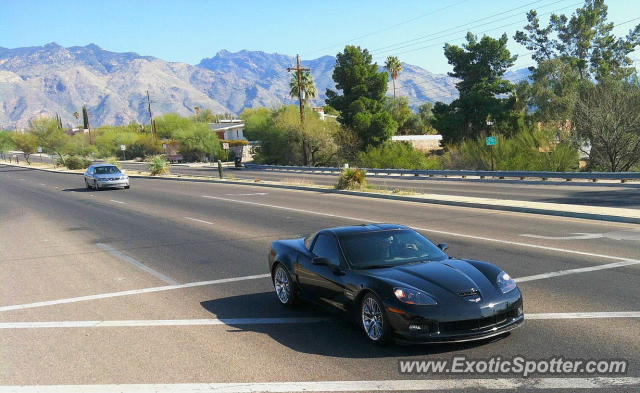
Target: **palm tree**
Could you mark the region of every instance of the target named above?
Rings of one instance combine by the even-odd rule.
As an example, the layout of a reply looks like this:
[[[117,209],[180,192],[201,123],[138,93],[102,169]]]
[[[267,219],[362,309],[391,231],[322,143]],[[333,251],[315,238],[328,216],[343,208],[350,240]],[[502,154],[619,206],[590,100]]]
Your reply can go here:
[[[303,71],[301,77],[301,85],[303,93],[303,97],[300,97],[305,101],[317,97],[317,89],[312,75],[310,71]],[[299,94],[300,90],[298,81],[298,77],[296,73],[294,73],[291,80],[290,85],[290,96],[300,98]]]
[[[392,79],[393,84],[394,98],[396,98],[396,89],[395,82],[399,75],[403,70],[402,64],[396,56],[388,56],[385,63],[385,67],[389,73]]]

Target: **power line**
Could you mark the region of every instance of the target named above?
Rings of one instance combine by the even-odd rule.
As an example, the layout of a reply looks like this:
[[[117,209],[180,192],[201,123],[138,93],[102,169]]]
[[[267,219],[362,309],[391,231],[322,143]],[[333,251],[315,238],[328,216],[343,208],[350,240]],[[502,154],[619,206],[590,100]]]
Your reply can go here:
[[[382,53],[390,52],[395,50],[409,47],[430,41],[446,37],[463,32],[468,31],[468,29],[464,29],[462,30],[458,30],[454,32],[423,40],[389,50],[385,50],[375,55],[374,57],[379,58],[383,57]],[[413,48],[402,52],[397,53],[397,55],[403,54],[436,46],[439,46],[444,44],[451,40],[444,41],[417,48]],[[481,34],[511,26],[522,23],[523,21],[519,20],[514,22],[482,31],[477,34]],[[582,4],[582,2],[578,2],[570,5],[540,14],[542,16],[554,13],[560,11]],[[509,19],[517,15],[511,15],[511,16],[472,27],[475,28],[483,26],[507,19]],[[466,36],[453,39],[454,41],[467,38]],[[560,2],[556,1],[556,2],[548,4],[546,6]],[[559,0],[563,2],[567,0]]]
[[[387,31],[399,26],[400,26],[437,13],[444,10],[451,8],[471,0],[463,0],[458,2],[418,16],[395,24],[354,38],[322,48],[317,49],[310,52],[307,54],[315,54],[323,51],[329,49],[346,44],[351,42]]]
[[[459,25],[425,35],[421,36],[411,39],[402,41],[389,45],[373,49],[374,52],[391,48],[395,47],[399,45],[404,45],[413,42],[420,41],[433,36],[435,34],[439,34],[443,33],[463,27],[476,24],[476,23],[502,15],[518,10],[522,8],[528,7],[534,4],[539,3],[546,0],[537,0],[525,4],[502,12],[478,19]],[[551,3],[543,5],[543,7],[555,4],[567,0],[557,0]],[[515,16],[516,15],[510,15],[508,18]]]

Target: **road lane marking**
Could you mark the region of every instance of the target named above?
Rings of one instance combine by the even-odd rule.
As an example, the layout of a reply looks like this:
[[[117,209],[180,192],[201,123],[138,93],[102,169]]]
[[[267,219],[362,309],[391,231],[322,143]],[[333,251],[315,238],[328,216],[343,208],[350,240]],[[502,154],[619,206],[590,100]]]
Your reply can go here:
[[[225,195],[232,196],[263,196],[268,194],[266,193],[258,192],[256,193],[241,193],[231,194],[227,194]]]
[[[574,313],[535,313],[533,314],[525,313],[525,319],[548,320],[559,319],[597,319],[620,318],[640,318],[640,312],[576,312]]]
[[[206,281],[194,282],[176,285],[154,287],[116,292],[91,295],[69,298],[15,305],[4,306],[0,306],[0,312],[25,309],[64,304],[118,297],[164,291],[211,285],[248,280],[259,279],[271,277],[270,273],[256,275],[219,279]]]
[[[457,233],[426,228],[422,228],[413,226],[412,228],[422,231],[458,237],[467,238],[517,246],[533,248],[549,251],[554,251],[578,255],[609,259],[622,260],[627,261],[629,258],[600,254],[560,248],[503,240],[484,237]],[[272,208],[277,209],[292,211],[321,216],[331,217],[356,221],[363,223],[380,222],[385,220],[376,220],[319,212],[308,210],[268,204],[263,203],[225,198],[206,195],[202,195],[202,197],[212,199]]]
[[[189,220],[206,224],[212,225],[215,223],[211,222],[202,220],[194,218],[188,217],[182,217],[188,220]]]
[[[112,200],[112,199],[109,201],[116,203],[122,204],[126,204],[127,203],[120,201],[116,200]]]
[[[218,319],[214,318],[204,319],[168,320],[123,320],[101,321],[64,321],[42,322],[14,322],[0,323],[0,329],[27,329],[50,328],[85,328],[108,327],[147,327],[170,326],[191,326],[214,325],[245,325],[268,324],[299,324],[323,322],[328,320],[328,318],[318,317],[285,317],[281,318],[228,318]]]
[[[141,262],[130,256],[106,244],[102,243],[97,243],[97,246],[112,255],[120,259],[132,264],[137,267],[143,270],[157,278],[171,285],[178,285],[179,283],[174,279],[155,270]]]
[[[628,388],[640,386],[640,377],[553,377],[551,378],[475,378],[378,380],[343,381],[265,382],[153,384],[69,385],[40,385],[24,386],[14,385],[0,386],[0,393],[75,393],[80,392],[103,393],[232,393],[247,393],[258,392],[273,393],[296,392],[360,392],[383,391],[438,391],[461,390],[503,390],[526,389],[544,390],[557,389],[569,389],[573,391],[580,389],[605,389],[615,387]]]
[[[546,273],[516,278],[515,277],[515,281],[519,283],[524,282],[537,280],[573,274],[589,272],[608,269],[616,268],[620,267],[640,264],[640,261],[634,260],[627,260],[624,261],[601,265],[594,266],[583,268],[572,269]]]
[[[572,236],[546,236],[531,234],[522,234],[519,236],[534,238],[538,239],[553,240],[586,240],[602,238],[604,234],[578,233],[573,233]]]
[[[76,321],[60,321],[8,322],[0,323],[0,329],[29,329],[52,328],[89,328],[112,327],[144,327],[222,325],[244,325],[267,324],[299,324],[323,322],[328,321],[328,317],[275,317],[273,318],[222,318],[161,320],[130,320]],[[554,320],[577,319],[599,319],[622,318],[640,318],[640,312],[578,312],[574,313],[525,313],[525,320]]]

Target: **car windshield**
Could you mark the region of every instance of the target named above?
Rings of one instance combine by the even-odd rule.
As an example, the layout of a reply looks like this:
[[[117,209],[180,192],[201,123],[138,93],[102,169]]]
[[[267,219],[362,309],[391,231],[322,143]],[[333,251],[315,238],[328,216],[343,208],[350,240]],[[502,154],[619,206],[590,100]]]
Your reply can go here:
[[[103,166],[101,167],[96,167],[95,170],[95,174],[116,174],[120,173],[120,171],[117,167],[113,166]]]
[[[365,268],[395,266],[410,263],[447,259],[447,255],[422,235],[412,230],[388,230],[386,231],[367,232],[340,236],[341,245],[345,256],[354,269]]]

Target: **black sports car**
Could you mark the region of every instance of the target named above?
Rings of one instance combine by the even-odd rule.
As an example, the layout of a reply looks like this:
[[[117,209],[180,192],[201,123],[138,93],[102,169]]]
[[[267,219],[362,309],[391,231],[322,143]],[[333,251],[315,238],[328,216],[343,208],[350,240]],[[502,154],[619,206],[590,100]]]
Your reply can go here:
[[[524,322],[522,295],[515,282],[508,274],[490,263],[471,260],[454,259],[446,254],[447,244],[436,245],[419,233],[406,226],[387,224],[364,225],[324,229],[309,237],[274,241],[269,256],[269,266],[277,297],[281,303],[288,306],[293,304],[301,297],[336,308],[356,316],[369,340],[375,343],[385,343],[393,338],[413,342],[458,342],[487,338],[508,332]]]

